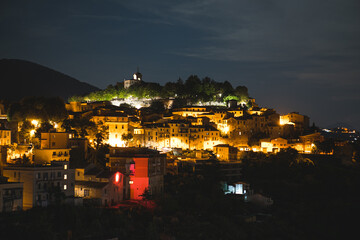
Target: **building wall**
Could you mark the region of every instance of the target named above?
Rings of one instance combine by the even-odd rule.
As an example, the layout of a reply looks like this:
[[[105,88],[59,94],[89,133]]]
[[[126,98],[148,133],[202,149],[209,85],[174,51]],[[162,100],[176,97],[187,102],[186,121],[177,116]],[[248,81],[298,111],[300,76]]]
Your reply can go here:
[[[5,183],[0,183],[0,212],[8,212],[12,211],[21,210],[23,209],[23,183],[15,183],[7,182]]]
[[[207,113],[208,113],[207,109],[204,107],[187,107],[183,108],[175,109],[172,113],[175,115],[179,115],[185,117],[191,116],[193,117],[197,117],[202,114]]]
[[[214,146],[214,152],[217,156],[219,160],[224,161],[236,160],[237,158],[237,148],[233,147],[228,145],[228,146],[221,145],[219,146]]]
[[[2,131],[0,128],[0,146],[4,146],[12,144],[11,143],[11,130],[7,130],[3,129]]]
[[[166,156],[163,154],[150,153],[150,154],[145,153],[141,153],[141,151],[150,151],[150,150],[133,148],[131,153],[125,149],[117,148],[111,148],[110,151],[110,161],[111,171],[120,171],[128,173],[130,177],[128,183],[129,185],[130,199],[140,199],[145,190],[148,189],[151,194],[159,194],[163,191],[164,185],[163,178],[165,174],[166,164]],[[116,150],[120,150],[124,151],[121,156],[116,156]]]
[[[266,153],[269,152],[278,152],[282,149],[288,148],[291,145],[289,145],[287,140],[282,138],[277,138],[275,139],[264,139],[260,141],[261,145],[261,147],[262,151]]]
[[[101,199],[101,204],[104,206],[112,205],[120,203],[124,198],[123,193],[123,179],[121,179],[121,185],[120,183],[116,184],[112,181],[110,181],[104,184],[103,187],[99,186],[99,187],[90,186],[86,184],[85,185],[76,183],[75,187],[75,197],[81,197],[85,199]],[[121,177],[124,178],[124,176]]]
[[[65,148],[67,149],[34,149],[34,159],[35,163],[50,163],[53,161],[69,161],[70,157],[70,149],[69,149]]]
[[[41,133],[41,149],[55,149],[68,148],[69,146],[69,133],[61,132],[51,132],[47,133]]]
[[[44,206],[48,205],[51,201],[50,196],[53,187],[59,187],[60,191],[65,194],[66,197],[70,197],[74,196],[74,170],[68,168],[68,162],[65,170],[65,166],[47,167],[6,167],[4,170],[4,176],[8,177],[10,182],[22,182],[24,187],[23,194],[23,203],[24,209],[28,209],[37,206]]]
[[[115,147],[124,147],[125,145],[125,143],[121,136],[124,134],[128,134],[128,129],[129,125],[128,122],[124,122],[126,121],[122,122],[106,122],[106,126],[107,124],[109,128],[109,145]]]

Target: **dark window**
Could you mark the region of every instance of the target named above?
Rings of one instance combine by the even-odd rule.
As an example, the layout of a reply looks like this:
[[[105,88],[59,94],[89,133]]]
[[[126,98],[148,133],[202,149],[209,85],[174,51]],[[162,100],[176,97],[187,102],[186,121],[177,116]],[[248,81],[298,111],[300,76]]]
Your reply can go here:
[[[84,197],[86,197],[90,195],[90,190],[88,189],[84,189]]]

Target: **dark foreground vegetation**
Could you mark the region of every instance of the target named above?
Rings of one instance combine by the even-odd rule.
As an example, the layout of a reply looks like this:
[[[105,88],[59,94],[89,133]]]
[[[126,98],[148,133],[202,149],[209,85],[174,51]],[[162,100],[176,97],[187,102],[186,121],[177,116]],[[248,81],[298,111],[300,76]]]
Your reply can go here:
[[[254,190],[272,198],[275,204],[265,209],[252,203],[245,203],[240,196],[223,194],[219,182],[219,176],[216,169],[210,167],[203,176],[191,174],[171,175],[166,176],[166,192],[162,198],[154,200],[158,206],[149,210],[140,206],[107,209],[86,207],[56,206],[0,215],[0,239],[109,239],[117,237],[121,239],[348,239],[357,231],[360,196],[360,170],[356,163],[345,165],[337,159],[329,156],[316,156],[304,157],[294,151],[288,150],[275,155],[266,156],[259,154],[246,156],[244,160],[243,175],[245,181],[249,182]]]

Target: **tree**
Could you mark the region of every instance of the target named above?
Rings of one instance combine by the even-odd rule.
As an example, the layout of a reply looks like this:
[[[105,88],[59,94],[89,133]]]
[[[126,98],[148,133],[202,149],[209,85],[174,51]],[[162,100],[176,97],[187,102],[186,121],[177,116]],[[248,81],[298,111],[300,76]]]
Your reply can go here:
[[[293,158],[289,165],[290,167],[293,166],[315,166],[314,162],[310,159],[309,158],[305,158],[301,155],[297,155],[294,159]]]
[[[39,128],[36,130],[35,135],[36,138],[41,138],[41,133],[44,132],[51,132],[49,131],[54,130],[54,126],[52,125],[47,121],[43,122],[42,122]]]
[[[313,144],[316,146],[316,151],[319,153],[323,152],[324,153],[329,154],[334,151],[335,147],[335,143],[334,139],[324,139],[326,140],[319,142],[321,141],[317,141]]]
[[[29,122],[31,121],[26,120],[22,122],[21,127],[19,133],[19,139],[20,143],[30,143],[31,137],[31,132],[34,128],[34,126]]]
[[[238,97],[240,101],[245,102],[247,102],[249,98],[248,91],[247,87],[243,86],[237,86],[235,89],[234,94]]]
[[[101,121],[100,120],[97,124],[93,123],[95,122],[89,121],[86,126],[86,131],[91,141],[93,141],[96,150],[97,150],[104,144],[104,140],[108,139],[109,138],[109,134],[108,130],[110,128],[106,125]]]
[[[68,114],[64,104],[63,100],[57,97],[52,97],[48,98],[42,97],[27,97],[22,99],[18,102],[11,104],[8,112],[8,116],[11,121],[23,121],[27,119],[39,119],[42,121],[49,121],[59,122],[65,120],[68,116]]]
[[[151,200],[153,196],[152,195],[148,189],[147,187],[144,191],[144,193],[140,195],[142,198],[142,200]]]
[[[164,103],[160,100],[153,100],[151,103],[150,107],[153,111],[157,113],[161,113],[165,111]]]
[[[125,134],[126,133],[122,134],[122,138],[125,142],[125,145],[128,146],[129,142],[131,142],[133,139],[133,135],[131,133]]]

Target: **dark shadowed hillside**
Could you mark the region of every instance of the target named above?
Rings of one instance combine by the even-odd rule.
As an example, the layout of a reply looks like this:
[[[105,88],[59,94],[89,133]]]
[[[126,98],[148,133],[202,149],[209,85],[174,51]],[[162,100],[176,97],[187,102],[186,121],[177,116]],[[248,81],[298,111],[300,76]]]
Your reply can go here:
[[[64,74],[38,64],[22,60],[10,59],[0,59],[0,80],[1,84],[0,91],[0,99],[14,100],[18,100],[26,96],[57,96],[61,97],[66,101],[68,97],[75,95],[82,95],[99,89],[87,83],[81,82],[71,77]]]

